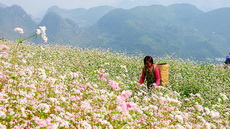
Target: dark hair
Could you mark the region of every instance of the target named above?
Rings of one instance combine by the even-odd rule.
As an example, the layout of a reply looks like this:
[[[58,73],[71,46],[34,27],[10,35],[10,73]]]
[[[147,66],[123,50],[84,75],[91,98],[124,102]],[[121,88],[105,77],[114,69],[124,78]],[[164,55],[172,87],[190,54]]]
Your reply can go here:
[[[149,56],[145,56],[144,60],[144,64],[146,61],[150,61],[148,62],[153,63],[153,58],[152,57],[148,55]]]

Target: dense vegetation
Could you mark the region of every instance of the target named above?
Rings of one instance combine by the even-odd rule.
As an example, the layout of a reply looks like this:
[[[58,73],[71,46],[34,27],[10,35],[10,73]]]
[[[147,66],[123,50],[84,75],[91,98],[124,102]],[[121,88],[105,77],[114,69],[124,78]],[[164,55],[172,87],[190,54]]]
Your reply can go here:
[[[230,114],[230,77],[229,70],[223,68],[223,66],[196,63],[188,60],[176,59],[169,57],[155,59],[155,63],[168,63],[170,66],[170,84],[166,86],[161,86],[155,91],[147,92],[146,86],[142,86],[141,89],[135,89],[141,73],[143,55],[132,56],[100,49],[85,49],[62,46],[36,45],[28,43],[20,44],[16,52],[16,43],[0,40],[1,51],[0,88],[0,128],[24,128],[28,127],[33,128],[129,128],[187,128],[229,128]]]

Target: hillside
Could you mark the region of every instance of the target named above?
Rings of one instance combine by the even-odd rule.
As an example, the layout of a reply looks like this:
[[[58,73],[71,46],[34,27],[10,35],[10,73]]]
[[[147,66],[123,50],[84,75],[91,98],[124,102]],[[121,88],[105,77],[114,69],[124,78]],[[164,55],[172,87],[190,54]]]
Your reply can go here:
[[[31,18],[20,6],[14,5],[15,6],[7,7],[0,9],[0,37],[10,40],[14,40],[17,38],[18,34],[14,32],[14,28],[19,27],[23,28],[25,34],[23,34],[27,36],[29,35],[35,30],[37,26],[36,24]]]
[[[49,42],[55,44],[58,40],[62,45],[64,44],[75,45],[76,41],[75,43],[76,38],[81,32],[82,31],[78,24],[77,24],[73,21],[70,19],[61,17],[61,16],[54,12],[51,12],[47,13],[39,25],[40,26],[46,26],[47,30],[47,35],[49,38]],[[36,38],[35,37],[33,41],[39,44],[40,43],[42,43],[42,41]]]
[[[226,10],[218,19],[216,16],[223,11],[214,10],[213,12],[204,13],[195,7],[191,5],[185,4],[176,4],[178,5],[164,6],[160,5],[146,6],[142,6],[127,10],[117,9],[113,10],[108,13],[97,22],[89,31],[90,32],[104,37],[103,39],[97,38],[98,36],[93,37],[89,45],[95,46],[97,44],[104,48],[110,48],[114,49],[118,51],[120,50],[129,53],[134,54],[137,52],[142,52],[145,54],[153,54],[158,56],[167,55],[174,55],[184,59],[192,57],[198,60],[206,60],[207,58],[218,57],[224,57],[225,53],[228,53],[230,46],[228,42],[228,34],[225,27],[229,25],[227,18],[222,17],[230,10]],[[222,21],[218,24],[214,21]],[[99,41],[94,41],[96,37]],[[211,13],[215,13],[210,16]],[[212,33],[217,32],[218,27],[218,33]]]
[[[0,3],[0,8],[6,8],[8,6],[2,3]]]
[[[64,18],[67,18],[72,20],[78,24],[83,27],[88,27],[94,24],[102,17],[107,13],[114,9],[114,7],[108,6],[103,6],[93,7],[89,9],[80,8],[68,10],[59,8],[60,7],[54,6],[52,7],[50,7],[47,11],[47,13],[52,12],[54,12],[58,14]]]
[[[108,50],[96,49],[84,49],[65,46],[36,45],[27,43],[20,44],[16,52],[16,43],[0,40],[1,55],[0,88],[0,115],[1,113],[0,124],[1,128],[90,128],[163,128],[229,128],[230,100],[230,85],[229,81],[230,77],[229,70],[223,69],[223,66],[207,65],[200,64],[187,60],[175,59],[168,57],[154,60],[158,63],[164,62],[170,65],[170,85],[160,87],[155,91],[147,93],[145,86],[140,89],[136,89],[137,83],[141,73],[143,55],[134,56],[130,56],[120,53],[115,53]]]
[[[110,49],[113,51],[123,52],[131,55],[135,55],[141,53],[145,55],[150,54],[159,57],[163,57],[167,55],[173,56],[179,58],[185,59],[189,58],[198,61],[215,62],[216,58],[223,58],[230,52],[229,33],[230,20],[227,16],[230,12],[229,8],[222,8],[210,11],[211,12],[203,12],[194,6],[187,4],[175,4],[173,5],[165,6],[161,5],[143,6],[138,6],[134,8],[128,9],[115,8],[108,6],[101,6],[88,9],[79,8],[69,10],[60,8],[55,6],[48,9],[47,13],[42,19],[40,23],[35,23],[27,13],[19,6],[0,8],[0,38],[10,40],[14,40],[18,38],[18,34],[13,31],[14,28],[19,27],[24,29],[26,36],[33,34],[35,29],[39,26],[47,26],[48,44],[53,44],[70,45],[85,48],[97,48]],[[34,38],[32,42],[39,44],[43,42]]]

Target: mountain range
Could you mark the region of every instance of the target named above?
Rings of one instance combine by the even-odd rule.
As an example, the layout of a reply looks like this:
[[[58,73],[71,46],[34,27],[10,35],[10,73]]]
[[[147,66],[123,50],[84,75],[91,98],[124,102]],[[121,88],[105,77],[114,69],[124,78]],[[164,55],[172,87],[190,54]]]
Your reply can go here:
[[[21,7],[16,5],[9,7],[4,6],[4,4],[0,4],[0,38],[4,38],[8,40],[15,40],[19,35],[12,30],[17,27],[23,28],[26,33],[22,36],[27,36],[35,32],[36,28],[39,26],[46,26],[47,30],[48,43],[53,44],[57,44],[79,46],[79,47],[108,48],[115,51],[124,52],[128,54],[136,54],[140,53],[154,55],[160,57],[167,55],[172,55],[181,58],[192,58],[196,60],[205,61],[209,58],[216,58],[223,57],[230,52],[230,28],[230,19],[227,14],[230,14],[230,8],[222,8],[206,12],[200,10],[194,6],[189,4],[177,4],[166,6],[161,5],[143,6],[139,6],[129,9],[116,8],[109,6],[101,6],[88,9],[79,8],[70,10],[62,9],[56,6],[50,7],[45,15],[39,23],[36,23],[31,16],[26,13]],[[31,41],[38,43],[38,44],[43,42],[39,39],[34,37]]]

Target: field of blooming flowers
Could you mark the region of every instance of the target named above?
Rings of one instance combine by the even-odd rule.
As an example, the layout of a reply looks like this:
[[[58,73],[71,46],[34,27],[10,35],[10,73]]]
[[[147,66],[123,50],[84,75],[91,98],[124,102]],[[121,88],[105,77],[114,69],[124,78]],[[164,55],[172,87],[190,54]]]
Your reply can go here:
[[[141,74],[141,69],[143,65],[142,55],[136,56],[128,56],[121,53],[111,52],[107,50],[87,49],[75,48],[63,46],[36,45],[28,43],[24,43],[17,46],[18,43],[0,40],[0,81],[0,128],[29,129],[48,128],[46,129],[65,128],[100,129],[121,129],[153,128],[186,129],[216,129],[214,128],[225,129],[230,128],[230,71],[224,68],[220,65],[213,65],[201,64],[187,60],[175,59],[168,57],[161,59],[156,59],[156,63],[168,63],[170,66],[170,84],[166,86],[161,86],[156,90],[151,92],[147,92],[146,87],[142,85],[141,89],[137,89],[137,83]],[[18,47],[16,57],[12,56],[16,47]]]

